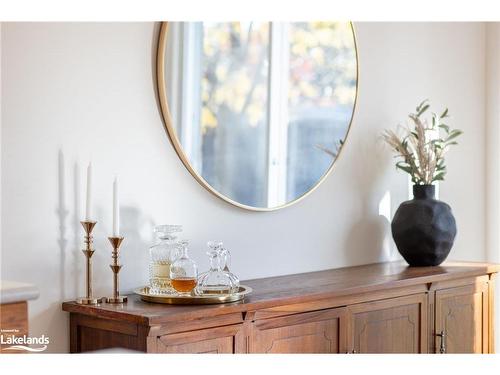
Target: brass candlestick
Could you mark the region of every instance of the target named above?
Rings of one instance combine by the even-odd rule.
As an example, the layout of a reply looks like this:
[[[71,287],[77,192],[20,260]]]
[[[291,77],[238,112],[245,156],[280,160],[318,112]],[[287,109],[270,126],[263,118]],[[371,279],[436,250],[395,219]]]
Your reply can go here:
[[[113,247],[112,258],[114,263],[109,266],[113,272],[113,296],[107,298],[107,302],[113,304],[123,303],[127,302],[127,296],[120,296],[119,291],[119,282],[118,275],[122,267],[123,266],[118,264],[118,254],[119,248],[124,238],[125,237],[107,237]]]
[[[93,297],[92,288],[92,264],[91,257],[95,251],[93,248],[93,241],[92,232],[96,224],[96,221],[80,221],[85,231],[85,249],[82,251],[86,257],[86,297],[77,298],[76,302],[79,304],[88,305],[94,305],[99,303],[100,299]]]

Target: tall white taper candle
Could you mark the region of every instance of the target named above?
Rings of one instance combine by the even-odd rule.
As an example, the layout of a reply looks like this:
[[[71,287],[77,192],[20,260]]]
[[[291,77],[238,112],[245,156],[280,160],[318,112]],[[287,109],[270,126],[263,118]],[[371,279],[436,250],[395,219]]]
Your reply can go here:
[[[91,217],[92,213],[91,214],[92,198],[91,188],[92,186],[92,163],[89,163],[88,167],[87,168],[87,176],[86,207],[86,211],[85,220],[87,221],[91,221]]]
[[[119,205],[118,186],[118,177],[115,177],[113,185],[113,237],[119,237],[120,229],[119,230],[120,224],[120,217],[119,219],[120,213]]]

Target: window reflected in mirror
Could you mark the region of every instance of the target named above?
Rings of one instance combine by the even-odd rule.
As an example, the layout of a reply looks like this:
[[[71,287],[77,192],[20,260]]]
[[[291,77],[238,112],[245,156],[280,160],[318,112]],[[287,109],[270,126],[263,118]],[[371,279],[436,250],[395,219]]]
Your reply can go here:
[[[222,196],[240,205],[264,209],[275,208],[296,200],[312,189],[330,169],[344,143],[351,121],[356,97],[357,79],[357,62],[354,36],[351,24],[347,22],[302,22],[298,23],[240,22],[213,23],[207,22],[168,23],[167,35],[162,69],[169,114],[170,136],[174,138],[184,160],[201,180]]]

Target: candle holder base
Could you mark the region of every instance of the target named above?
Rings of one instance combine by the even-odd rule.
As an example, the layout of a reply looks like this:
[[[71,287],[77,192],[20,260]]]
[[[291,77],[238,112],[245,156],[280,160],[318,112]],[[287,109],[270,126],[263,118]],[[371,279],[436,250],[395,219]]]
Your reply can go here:
[[[101,303],[101,299],[97,298],[92,298],[82,297],[76,299],[76,303],[83,305],[96,305],[100,303]]]
[[[105,297],[105,299],[106,303],[111,304],[117,304],[126,303],[127,301],[127,296],[119,296],[117,297]]]

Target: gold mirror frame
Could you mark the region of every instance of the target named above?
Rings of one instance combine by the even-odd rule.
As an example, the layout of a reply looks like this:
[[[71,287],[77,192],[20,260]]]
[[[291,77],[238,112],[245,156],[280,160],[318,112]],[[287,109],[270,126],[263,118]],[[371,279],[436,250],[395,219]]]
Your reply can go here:
[[[314,184],[312,188],[295,199],[282,205],[274,207],[257,207],[245,205],[231,199],[213,188],[191,165],[176,135],[175,127],[173,126],[172,119],[169,109],[165,81],[165,55],[168,31],[168,22],[161,23],[157,49],[156,64],[157,91],[161,109],[164,126],[173,147],[184,165],[198,183],[214,195],[231,204],[240,208],[253,211],[273,211],[287,207],[300,201],[310,194],[328,177],[341,154],[344,147],[342,147],[328,169],[318,181]],[[356,89],[352,112],[344,142],[347,140],[352,124],[356,108],[358,98],[359,82],[359,59],[356,35],[353,23],[349,22],[352,31],[355,51],[356,63]]]

